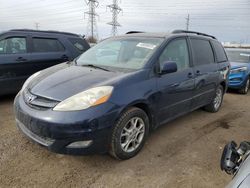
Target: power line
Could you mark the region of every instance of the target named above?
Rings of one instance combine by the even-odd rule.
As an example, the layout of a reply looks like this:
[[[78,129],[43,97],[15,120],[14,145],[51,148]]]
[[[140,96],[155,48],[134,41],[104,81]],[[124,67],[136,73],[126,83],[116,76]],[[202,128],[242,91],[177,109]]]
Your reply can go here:
[[[118,20],[118,15],[122,10],[119,6],[117,0],[113,0],[113,4],[111,4],[107,6],[110,10],[112,13],[112,21],[107,23],[107,24],[112,26],[112,32],[111,32],[114,37],[117,33],[117,27],[121,27],[120,23],[119,25],[117,18]]]
[[[170,2],[166,7],[156,3],[150,3],[136,1],[132,3],[124,2],[122,5],[124,15],[126,15],[123,19],[124,25],[128,28],[141,27],[142,23],[146,24],[153,21],[157,22],[158,20],[166,21],[168,27],[176,28],[177,27],[182,28],[184,24],[187,28],[187,13],[190,13],[191,17],[189,21],[188,29],[190,29],[192,23],[192,29],[201,30],[199,29],[208,30],[217,27],[221,27],[221,32],[236,31],[243,34],[249,32],[250,26],[247,18],[250,17],[250,12],[246,12],[249,8],[250,3],[243,3],[231,1],[222,6],[217,6],[216,1],[212,0],[206,3],[196,0],[197,3],[183,3],[177,2],[173,4]],[[16,27],[19,23],[19,27],[36,27],[33,22],[38,22],[44,28],[48,27],[55,28],[59,27],[64,29],[72,27],[74,25],[82,30],[85,24],[82,23],[83,15],[83,11],[81,6],[79,6],[82,0],[64,0],[60,3],[56,2],[52,2],[48,0],[44,0],[43,3],[35,4],[30,3],[24,4],[19,3],[19,5],[14,7],[10,6],[6,7],[2,6],[0,7],[1,13],[0,27],[8,28],[9,26]],[[103,23],[108,22],[109,16],[105,10],[106,2],[111,0],[106,0],[105,3],[99,5],[98,10],[103,10],[99,13]],[[213,14],[208,11],[204,11],[212,8]],[[182,21],[178,18],[184,18],[186,19]],[[91,33],[91,26],[89,26],[89,30]],[[235,14],[231,13],[234,9]],[[45,11],[46,11],[46,14],[41,14]],[[112,35],[113,33],[113,24],[112,26]],[[130,23],[132,19],[134,23]],[[145,20],[149,20],[146,23]],[[117,26],[116,27],[116,33],[117,31]]]
[[[20,4],[17,4],[15,1],[15,6],[13,5],[8,7],[7,5],[7,7],[3,6],[0,7],[0,10],[15,11],[17,11],[21,10],[21,11],[25,9],[25,10],[30,9],[30,10],[37,9],[45,8],[47,9],[51,7],[56,7],[61,6],[68,5],[68,3],[72,3],[77,1],[74,0],[69,0],[71,1],[57,2],[52,2],[52,4],[50,0],[50,3],[49,3],[45,1],[40,1],[45,3],[39,3],[39,5],[36,4],[32,2],[33,3],[29,2]]]
[[[97,28],[96,19],[96,18],[98,15],[95,10],[99,5],[99,2],[96,0],[85,0],[86,3],[89,7],[89,11],[88,11],[84,13],[84,18],[87,13],[88,17],[88,29],[87,34],[91,34],[92,39],[97,38],[98,38]]]
[[[68,9],[65,11],[57,11],[45,13],[47,14],[42,17],[39,17],[39,20],[44,20],[42,19],[47,20],[49,17],[51,20],[51,16],[58,16],[58,15],[62,16],[69,17],[69,14],[81,14],[82,16],[82,9]],[[24,18],[30,18],[30,15],[32,14],[26,14],[28,13],[20,15],[1,16],[2,19],[5,19],[12,20],[10,19],[17,20]],[[35,14],[37,15],[40,13]]]

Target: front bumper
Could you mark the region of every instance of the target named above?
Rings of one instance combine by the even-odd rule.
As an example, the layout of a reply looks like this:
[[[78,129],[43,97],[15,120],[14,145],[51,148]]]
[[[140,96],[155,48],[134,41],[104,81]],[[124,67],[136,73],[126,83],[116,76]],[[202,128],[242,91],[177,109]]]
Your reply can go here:
[[[232,75],[232,72],[229,76],[229,83],[228,87],[232,89],[240,89],[244,87],[246,82],[248,78],[248,76],[245,72],[242,72],[238,73],[233,73]]]
[[[45,147],[49,150],[57,153],[79,155],[97,153],[104,153],[108,151],[109,147],[111,131],[119,112],[119,108],[115,105],[111,103],[107,103],[81,111],[71,112],[58,112],[51,110],[53,109],[41,110],[35,109],[27,105],[24,101],[22,96],[18,95],[16,96],[14,104],[15,115],[17,126],[25,135],[33,141]],[[86,147],[76,147],[72,148],[68,146],[74,142],[78,142],[81,141],[91,141],[91,144]]]

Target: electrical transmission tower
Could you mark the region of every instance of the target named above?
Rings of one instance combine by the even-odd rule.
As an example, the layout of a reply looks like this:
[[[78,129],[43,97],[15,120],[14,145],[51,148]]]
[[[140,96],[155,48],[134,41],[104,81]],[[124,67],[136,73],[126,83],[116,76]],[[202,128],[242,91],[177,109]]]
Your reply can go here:
[[[35,25],[36,30],[39,30],[39,26],[40,27],[38,22],[36,22]]]
[[[118,4],[117,0],[113,0],[113,4],[111,4],[107,6],[110,10],[112,13],[112,21],[106,24],[108,24],[112,26],[112,34],[114,37],[117,33],[117,27],[118,27],[122,26],[119,24],[117,18],[118,20],[118,15],[122,10],[118,5]]]
[[[188,31],[189,30],[190,20],[190,16],[189,13],[186,19],[186,30]]]
[[[92,37],[92,39],[96,38],[96,39],[98,38],[97,27],[96,21],[96,17],[98,17],[98,15],[95,10],[99,5],[99,2],[96,0],[85,0],[86,3],[89,7],[89,11],[85,12],[84,13],[84,19],[86,14],[88,15],[88,25],[87,29],[88,27],[87,35]]]

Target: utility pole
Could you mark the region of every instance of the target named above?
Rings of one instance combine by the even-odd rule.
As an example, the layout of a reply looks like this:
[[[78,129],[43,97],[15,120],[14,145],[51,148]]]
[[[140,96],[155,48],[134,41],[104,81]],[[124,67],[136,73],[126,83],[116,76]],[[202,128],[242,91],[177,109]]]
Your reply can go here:
[[[36,30],[39,30],[39,26],[40,27],[38,22],[36,22],[35,25]]]
[[[99,5],[99,2],[96,0],[85,0],[86,3],[89,7],[89,11],[85,12],[84,15],[84,19],[86,14],[88,15],[88,29],[87,33],[91,35],[92,39],[97,38],[98,38],[97,29],[96,18],[98,15],[95,10]]]
[[[186,19],[186,30],[188,31],[189,30],[190,20],[190,16],[189,13]]]
[[[106,24],[113,26],[112,27],[112,31],[111,33],[114,37],[117,33],[117,27],[121,27],[120,23],[119,25],[117,18],[118,20],[118,15],[122,10],[118,5],[118,4],[117,0],[113,0],[113,4],[108,5],[107,8],[109,8],[112,13],[112,21]]]

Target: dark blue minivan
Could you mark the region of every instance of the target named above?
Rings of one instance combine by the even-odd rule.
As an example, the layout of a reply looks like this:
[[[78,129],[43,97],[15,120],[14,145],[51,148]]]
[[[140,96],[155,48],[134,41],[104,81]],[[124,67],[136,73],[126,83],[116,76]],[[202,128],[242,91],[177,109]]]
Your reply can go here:
[[[119,159],[127,159],[136,155],[142,148],[150,132],[159,126],[182,115],[201,107],[210,112],[217,112],[222,104],[224,94],[227,88],[230,65],[222,45],[212,36],[196,32],[177,30],[171,33],[160,33],[156,34],[146,33],[132,33],[107,39],[98,44],[70,63],[63,63],[36,73],[28,79],[15,99],[14,106],[17,125],[22,132],[32,140],[55,152],[65,154],[73,154],[108,153]]]

